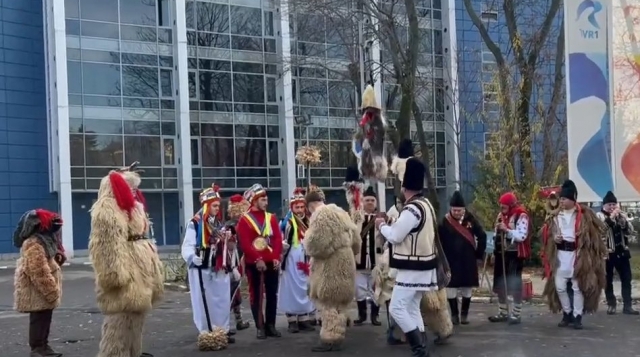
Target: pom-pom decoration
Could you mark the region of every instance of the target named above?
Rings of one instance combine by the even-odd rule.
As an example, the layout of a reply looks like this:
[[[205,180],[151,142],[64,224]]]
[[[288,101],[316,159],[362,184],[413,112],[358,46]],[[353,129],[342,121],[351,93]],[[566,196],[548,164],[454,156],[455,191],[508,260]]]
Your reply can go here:
[[[306,166],[319,164],[321,161],[321,154],[318,148],[314,146],[305,145],[299,148],[296,153],[296,160],[301,164]]]
[[[221,328],[217,327],[210,332],[205,332],[201,333],[198,337],[197,346],[200,351],[218,351],[226,349],[228,346],[228,337],[226,331]]]

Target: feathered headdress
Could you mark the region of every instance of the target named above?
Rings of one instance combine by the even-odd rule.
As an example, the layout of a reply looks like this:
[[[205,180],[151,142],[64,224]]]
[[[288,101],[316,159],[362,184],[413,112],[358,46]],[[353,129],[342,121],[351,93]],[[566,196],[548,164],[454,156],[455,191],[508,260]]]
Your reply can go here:
[[[393,155],[392,162],[390,169],[397,177],[400,180],[401,184],[404,178],[404,174],[406,169],[406,162],[409,158],[414,156],[414,152],[413,143],[410,139],[403,139],[398,146],[398,151],[397,155]]]
[[[250,205],[248,201],[245,200],[243,196],[239,194],[235,194],[229,198],[228,206],[227,209],[227,213],[230,219],[236,219],[249,210]]]

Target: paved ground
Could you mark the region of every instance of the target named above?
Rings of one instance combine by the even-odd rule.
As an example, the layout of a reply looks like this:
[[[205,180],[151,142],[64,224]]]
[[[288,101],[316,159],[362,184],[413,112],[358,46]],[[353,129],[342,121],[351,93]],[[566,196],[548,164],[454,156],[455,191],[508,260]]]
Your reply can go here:
[[[556,328],[558,317],[549,315],[542,306],[525,306],[524,324],[513,328],[502,325],[492,325],[486,322],[487,315],[495,311],[495,306],[487,304],[472,304],[472,324],[458,329],[449,345],[435,348],[431,356],[454,357],[538,357],[542,355],[550,357],[564,357],[568,354],[584,357],[610,355],[617,355],[621,357],[640,356],[640,352],[636,352],[640,339],[636,331],[640,318],[624,316],[608,316],[601,312],[585,319],[586,329],[581,331]],[[67,357],[95,357],[100,336],[101,316],[95,305],[92,274],[89,266],[66,267],[63,305],[55,312],[52,330],[52,345]],[[195,349],[195,332],[192,327],[188,294],[179,292],[168,292],[166,302],[149,317],[145,337],[145,351],[151,352],[157,357],[184,357],[203,354]],[[239,332],[237,344],[222,352],[210,352],[222,356],[235,356],[240,357],[312,356],[308,349],[316,342],[317,334],[313,333],[293,335],[284,334],[283,338],[258,341],[254,339],[254,329]],[[27,316],[12,311],[12,270],[0,271],[0,330],[2,334],[0,357],[27,356]],[[330,354],[337,357],[348,356],[388,357],[410,355],[407,346],[389,347],[384,344],[383,328],[368,326],[349,328],[344,351]],[[280,321],[279,326],[284,331],[284,321]]]

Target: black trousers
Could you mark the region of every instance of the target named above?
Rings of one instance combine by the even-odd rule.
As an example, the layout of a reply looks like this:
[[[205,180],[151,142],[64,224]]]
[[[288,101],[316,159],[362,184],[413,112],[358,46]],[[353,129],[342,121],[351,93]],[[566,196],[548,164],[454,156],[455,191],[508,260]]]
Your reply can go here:
[[[522,291],[523,285],[522,276],[522,272],[524,264],[523,260],[518,257],[518,253],[514,251],[506,251],[504,255],[505,259],[505,264],[507,286],[505,292],[505,286],[503,264],[502,254],[500,251],[496,251],[494,255],[494,271],[493,290],[498,296],[500,304],[506,302],[507,296],[512,296],[516,304],[522,303]]]
[[[49,341],[48,340],[50,332],[50,328],[52,320],[52,316],[53,310],[44,310],[30,313],[29,330],[29,344],[32,350],[43,348],[47,346]]]
[[[621,290],[624,307],[631,307],[632,303],[631,296],[631,286],[632,274],[629,256],[612,253],[613,254],[609,254],[609,258],[606,263],[606,282],[605,293],[608,305],[611,306],[616,306],[616,297],[613,288],[613,281],[614,269],[617,271],[621,281]]]
[[[277,306],[277,299],[279,280],[279,271],[275,269],[272,263],[266,263],[267,268],[264,272],[259,272],[255,264],[247,264],[246,269],[247,277],[249,285],[250,303],[252,314],[257,328],[264,328],[265,324],[274,326],[276,322]],[[260,285],[264,282],[264,286]],[[264,300],[262,294],[262,293],[264,293]],[[261,321],[263,324],[261,327]]]

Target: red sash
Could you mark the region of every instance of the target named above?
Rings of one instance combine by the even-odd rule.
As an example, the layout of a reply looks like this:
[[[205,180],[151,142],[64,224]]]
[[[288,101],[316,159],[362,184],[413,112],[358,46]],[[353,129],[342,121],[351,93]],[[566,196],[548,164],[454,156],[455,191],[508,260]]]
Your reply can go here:
[[[459,221],[452,218],[450,214],[446,214],[446,218],[453,228],[462,236],[472,245],[475,250],[476,248],[476,241],[474,237],[471,233],[468,228],[462,226]]]

